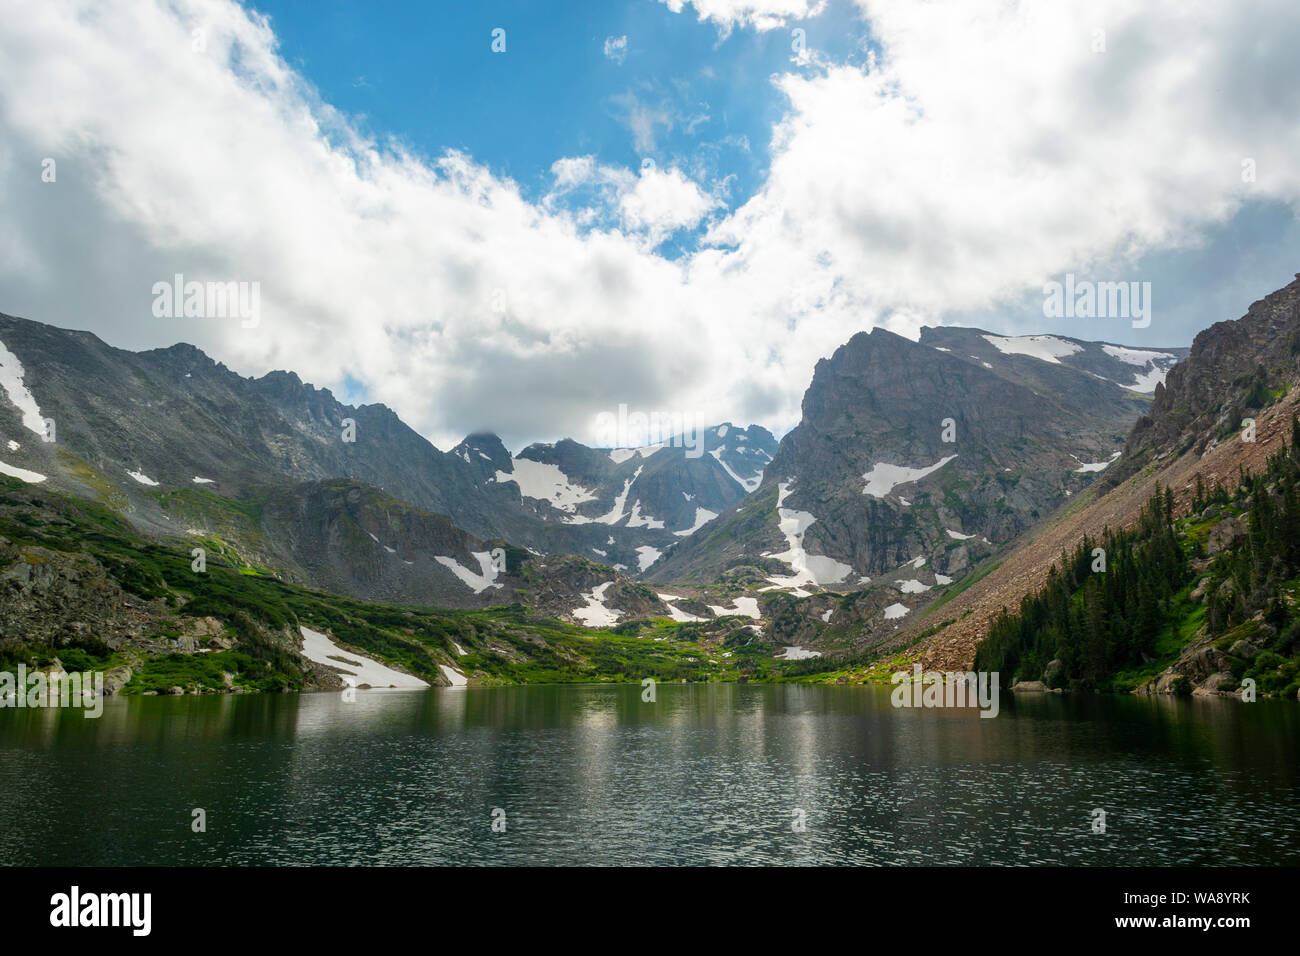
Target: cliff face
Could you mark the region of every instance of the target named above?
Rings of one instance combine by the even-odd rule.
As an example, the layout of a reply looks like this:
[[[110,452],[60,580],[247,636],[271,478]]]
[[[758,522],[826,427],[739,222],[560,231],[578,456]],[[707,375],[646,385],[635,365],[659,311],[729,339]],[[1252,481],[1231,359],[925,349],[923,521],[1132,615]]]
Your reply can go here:
[[[782,440],[758,490],[665,558],[650,575],[655,581],[706,581],[745,561],[762,569],[788,544],[778,525],[804,514],[801,559],[828,558],[850,571],[834,581],[824,574],[816,583],[846,589],[922,556],[942,575],[957,577],[1000,544],[1008,542],[1086,486],[1118,451],[1124,433],[1146,402],[1117,383],[1055,360],[1049,350],[1084,353],[1086,345],[1050,336],[1009,339],[969,329],[925,330],[919,343],[878,328],[856,336],[818,365],[803,402],[801,423]]]
[[[1206,487],[1234,485],[1241,470],[1262,473],[1269,457],[1290,437],[1291,417],[1300,407],[1300,274],[1298,280],[1252,304],[1241,319],[1218,322],[1197,335],[1186,359],[1171,369],[1164,384],[1157,387],[1151,409],[1131,429],[1122,455],[1084,499],[1066,506],[1023,539],[997,567],[930,618],[909,622],[899,636],[900,643],[939,623],[942,627],[921,645],[921,656],[927,667],[952,668],[969,666],[989,624],[1005,608],[1014,612],[1024,596],[1044,586],[1049,568],[1085,535],[1097,539],[1104,530],[1132,527],[1143,505],[1160,486],[1174,492],[1176,515],[1188,514],[1198,479]],[[1242,420],[1255,419],[1254,441],[1243,441]]]
[[[1241,319],[1216,323],[1196,336],[1187,359],[1171,369],[1163,385],[1157,387],[1150,412],[1139,419],[1128,436],[1122,461],[1107,476],[1107,484],[1112,487],[1150,463],[1165,461],[1189,449],[1201,454],[1242,429],[1242,422],[1266,406],[1295,381],[1300,345],[1300,273],[1296,281],[1252,304]]]

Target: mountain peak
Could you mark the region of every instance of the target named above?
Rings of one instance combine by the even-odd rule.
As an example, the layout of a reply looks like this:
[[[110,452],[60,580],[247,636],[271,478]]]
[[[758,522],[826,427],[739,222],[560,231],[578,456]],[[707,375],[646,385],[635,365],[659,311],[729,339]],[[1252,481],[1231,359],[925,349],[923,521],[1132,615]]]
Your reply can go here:
[[[493,471],[498,470],[511,471],[511,455],[500,438],[495,433],[479,432],[469,434],[449,453],[460,458],[468,464],[481,466]]]

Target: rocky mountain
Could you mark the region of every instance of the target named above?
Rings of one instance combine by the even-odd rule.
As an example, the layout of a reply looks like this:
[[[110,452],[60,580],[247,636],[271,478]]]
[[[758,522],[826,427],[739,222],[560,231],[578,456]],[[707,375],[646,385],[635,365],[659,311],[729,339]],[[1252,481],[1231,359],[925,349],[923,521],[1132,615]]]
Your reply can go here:
[[[1179,364],[1156,389],[1150,412],[1139,419],[1128,438],[1124,458],[1107,484],[1114,485],[1149,463],[1164,461],[1191,448],[1201,455],[1244,429],[1246,420],[1294,385],[1300,345],[1300,273],[1296,281],[1252,304],[1241,319],[1216,323],[1196,335],[1187,360]]]
[[[777,445],[773,436],[759,425],[744,429],[725,423],[694,435],[636,448],[592,449],[571,440],[528,446],[503,469],[484,464],[485,481],[513,485],[551,526],[563,525],[576,554],[595,555],[618,569],[638,573],[650,567],[664,550],[691,535],[758,485]],[[472,454],[485,455],[477,447]]]
[[[763,596],[765,616],[782,620],[786,637],[870,640],[893,631],[974,568],[1085,488],[1119,456],[1125,433],[1149,403],[1134,387],[1136,375],[1160,378],[1185,349],[1144,352],[1050,336],[1004,337],[973,329],[925,329],[917,343],[878,328],[856,336],[818,365],[804,398],[802,422],[782,440],[758,490],[667,554],[646,576],[655,584],[729,582]],[[831,604],[809,599],[826,590],[852,596]]]
[[[1151,395],[1173,367],[1188,355],[1188,348],[1139,349],[1102,342],[1091,342],[1058,335],[1003,336],[972,328],[947,326],[922,329],[919,343],[968,358],[997,373],[1014,381],[1044,389],[1063,387],[1075,390],[1085,387],[1081,380],[1065,373],[1063,369],[1073,369],[1100,380],[1093,393],[1103,403],[1114,403],[1119,396],[1106,384],[1119,386],[1122,392]]]
[[[996,568],[933,615],[910,622],[898,638],[904,643],[926,629],[933,633],[921,645],[921,658],[927,667],[951,668],[969,665],[991,625],[1004,609],[1018,609],[1022,598],[1047,584],[1049,568],[1086,536],[1098,540],[1106,530],[1134,528],[1143,507],[1160,488],[1171,490],[1174,517],[1192,523],[1183,532],[1200,539],[1208,557],[1198,560],[1198,569],[1239,535],[1244,522],[1229,509],[1198,503],[1197,487],[1236,489],[1241,473],[1265,474],[1269,457],[1289,439],[1292,417],[1300,410],[1300,274],[1296,281],[1252,304],[1242,318],[1216,323],[1197,335],[1188,354],[1156,389],[1150,410],[1133,424],[1121,457],[1079,503],[1059,511],[1017,546]],[[1218,672],[1180,658],[1169,673],[1191,674],[1194,685]],[[1198,636],[1188,647],[1205,652],[1203,636]],[[1253,432],[1242,426],[1245,419],[1255,420]],[[1172,682],[1153,679],[1162,688]]]
[[[193,527],[221,530],[229,547],[323,587],[365,581],[360,558],[339,558],[351,570],[337,578],[328,557],[302,555],[302,545],[276,540],[274,532],[294,526],[262,527],[262,517],[297,515],[296,522],[332,528],[338,548],[346,541],[323,494],[303,492],[305,486],[342,479],[365,484],[429,516],[444,516],[465,540],[506,542],[542,554],[576,553],[634,575],[756,485],[777,443],[764,429],[721,425],[689,438],[638,449],[593,450],[572,441],[530,446],[514,456],[492,435],[473,435],[444,454],[382,405],[349,406],[286,370],[246,379],[188,345],[135,353],[110,347],[94,336],[0,314],[0,471],[83,497],[110,502],[148,534],[178,536]],[[411,591],[403,582],[418,574],[398,565],[393,578],[359,593],[374,598]],[[467,545],[446,554],[476,566]],[[244,520],[250,508],[259,511],[259,521]],[[46,441],[46,420],[53,421],[52,441]],[[426,597],[448,597],[434,586]]]
[[[1182,350],[1137,350],[1052,336],[1003,337],[974,329],[926,329],[917,343],[882,330],[859,334],[817,366],[799,425],[778,444],[767,430],[726,423],[638,448],[591,448],[571,440],[532,445],[513,455],[494,434],[472,434],[447,453],[437,449],[382,405],[349,406],[286,371],[245,379],[186,344],[136,354],[113,348],[94,337],[5,316],[0,328],[0,472],[110,506],[147,535],[197,547],[249,571],[363,600],[469,609],[516,602],[566,621],[600,628],[652,616],[694,623],[731,616],[762,621],[751,634],[796,643],[859,643],[897,632],[906,619],[1089,483],[1116,457],[1124,431],[1149,405],[1141,389],[1163,375]]]
[[[593,680],[708,680],[755,676],[774,664],[768,648],[723,649],[753,636],[734,618],[680,630],[674,623],[648,621],[662,606],[644,586],[613,577],[609,569],[575,556],[525,557],[507,551],[508,570],[496,576],[535,609],[517,603],[467,611],[361,599],[299,586],[214,550],[197,569],[187,542],[147,537],[110,507],[9,476],[0,476],[0,670],[101,671],[105,694],[237,693],[339,687],[349,674],[360,687]],[[399,540],[402,526],[432,534],[438,551],[455,544],[455,532],[437,525],[443,519],[407,514],[384,525],[376,508],[392,506],[382,498],[354,500],[355,485],[342,482],[303,490],[299,497],[325,496],[336,521],[323,537],[351,522]],[[572,610],[575,593],[585,591],[580,610],[565,624],[551,608]],[[341,567],[338,585],[346,589],[357,569]],[[605,629],[621,615],[631,621],[613,630]]]

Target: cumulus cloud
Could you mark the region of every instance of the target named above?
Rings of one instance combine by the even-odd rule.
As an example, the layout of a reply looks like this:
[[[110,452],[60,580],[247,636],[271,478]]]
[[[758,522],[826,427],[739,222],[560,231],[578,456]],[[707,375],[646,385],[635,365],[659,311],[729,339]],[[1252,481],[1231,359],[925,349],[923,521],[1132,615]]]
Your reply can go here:
[[[247,375],[286,367],[323,386],[355,382],[444,447],[472,429],[496,429],[509,441],[594,436],[595,415],[623,404],[788,428],[816,363],[856,331],[879,324],[909,334],[954,312],[1019,300],[1059,273],[1120,268],[1148,251],[1182,248],[1253,200],[1299,203],[1300,13],[1289,1],[1008,4],[987,0],[948,5],[866,0],[860,5],[882,52],[864,68],[825,64],[773,77],[787,108],[772,134],[770,171],[756,193],[730,214],[717,205],[718,185],[696,183],[678,169],[606,167],[591,157],[556,158],[552,194],[533,202],[476,158],[455,151],[429,158],[362,136],[280,58],[269,23],[226,0],[23,5],[0,0],[0,184],[0,309],[61,325],[94,329],[113,343],[137,348],[190,340]],[[262,322],[255,330],[216,320],[156,320],[150,311],[152,284],[181,272],[188,278],[261,281]],[[757,17],[798,17],[812,4],[695,2],[696,12],[762,28]],[[669,259],[658,246],[666,235],[701,227],[708,231],[690,253]],[[42,158],[58,159],[57,183],[40,182]],[[1253,160],[1255,181],[1242,181],[1243,160]]]
[[[687,5],[693,6],[700,21],[710,20],[725,32],[737,26],[747,26],[762,32],[781,27],[793,20],[807,19],[819,15],[827,6],[826,0],[661,0],[672,12],[681,13]]]
[[[694,228],[711,212],[721,206],[721,201],[705,192],[676,167],[661,171],[652,160],[645,160],[638,175],[624,168],[598,164],[593,156],[558,159],[551,167],[555,185],[544,201],[544,207],[551,210],[560,209],[560,200],[572,207],[577,196],[585,196],[588,204],[572,212],[575,222],[588,227],[618,225],[630,238],[640,238],[647,249],[652,249],[680,230]]]
[[[1289,52],[1300,35],[1300,16],[1280,2],[1224,6],[1213,3],[918,4],[902,0],[861,0],[884,55],[866,70],[835,66],[811,76],[788,73],[777,80],[792,107],[775,132],[771,173],[759,194],[714,229],[713,240],[736,245],[729,266],[762,275],[784,263],[806,277],[815,306],[841,299],[908,330],[957,308],[978,308],[1012,297],[1062,271],[1121,268],[1151,249],[1191,243],[1205,225],[1231,217],[1247,199],[1298,200],[1300,171],[1286,161],[1300,145],[1300,127],[1291,118],[1300,102],[1300,65]],[[1243,183],[1244,158],[1269,173]]]

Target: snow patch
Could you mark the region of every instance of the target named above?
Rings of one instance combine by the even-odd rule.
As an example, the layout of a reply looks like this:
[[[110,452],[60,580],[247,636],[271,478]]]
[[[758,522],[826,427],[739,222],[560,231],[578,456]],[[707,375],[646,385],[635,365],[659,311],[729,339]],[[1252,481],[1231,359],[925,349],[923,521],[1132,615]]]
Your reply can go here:
[[[447,665],[439,663],[439,667],[442,672],[448,679],[452,687],[459,687],[468,685],[468,680],[466,676]]]
[[[649,457],[666,446],[666,442],[635,448],[620,448],[610,450],[609,457],[616,464],[621,464],[638,455],[643,458]]]
[[[696,616],[680,610],[672,604],[668,602],[667,606],[671,619],[676,622],[695,622],[707,620],[707,619]]]
[[[791,481],[779,483],[777,508],[779,520],[779,529],[786,539],[788,547],[786,551],[771,557],[789,564],[794,570],[793,576],[771,576],[766,579],[778,587],[801,589],[806,585],[824,585],[842,582],[853,571],[852,567],[828,556],[807,554],[803,546],[803,538],[806,531],[817,519],[810,513],[781,507],[791,491]]]
[[[1102,462],[1088,463],[1080,462],[1080,467],[1073,470],[1076,473],[1085,473],[1100,472],[1117,460],[1121,453],[1117,451],[1107,460]],[[1072,455],[1076,461],[1081,461],[1077,457]]]
[[[38,483],[46,480],[46,476],[35,472],[9,465],[0,460],[0,474],[4,474],[21,480],[28,483]]]
[[[300,629],[303,639],[303,654],[310,660],[352,677],[356,686],[367,685],[371,688],[397,688],[402,689],[423,688],[429,685],[418,677],[398,671],[365,655],[339,647],[331,638],[303,625]]]
[[[629,528],[642,527],[646,527],[652,530],[663,529],[665,525],[664,521],[653,518],[647,515],[643,516],[641,513],[641,504],[638,498],[634,503],[631,514],[625,527]]]
[[[45,433],[44,417],[32,394],[24,381],[24,369],[20,360],[0,341],[0,384],[12,404],[21,412],[23,425],[36,434],[44,437]]]
[[[1007,337],[984,334],[983,338],[1004,354],[1029,356],[1053,364],[1061,364],[1059,359],[1082,351],[1082,346],[1048,335],[1038,335]]]
[[[898,485],[917,481],[935,472],[956,458],[955,454],[944,458],[933,465],[921,468],[913,468],[885,463],[878,463],[862,477],[866,483],[862,493],[878,498],[883,498]]]
[[[947,535],[954,540],[967,540],[976,537],[972,534],[965,534],[949,529],[945,529]]]
[[[504,585],[495,582],[500,569],[493,563],[490,551],[471,552],[471,556],[478,560],[482,573],[475,573],[461,565],[457,560],[448,556],[436,556],[435,560],[450,570],[456,577],[477,595],[489,587],[500,589]]]
[[[740,484],[746,493],[751,493],[758,487],[762,479],[761,471],[756,475],[749,478],[743,478],[730,467],[721,457],[724,448],[718,448],[708,452],[734,481]]]
[[[930,590],[931,586],[913,578],[904,580],[899,583],[899,588],[902,593],[907,594],[923,593]]]
[[[910,611],[906,606],[900,603],[894,603],[884,609],[884,616],[886,620],[900,619]]]
[[[672,533],[676,536],[689,536],[693,534],[710,521],[717,517],[718,513],[713,512],[706,509],[697,507],[694,524],[689,528]]]
[[[1145,394],[1154,393],[1156,386],[1164,382],[1167,375],[1167,369],[1153,368],[1136,376],[1134,382],[1125,387],[1132,391]]]
[[[1131,349],[1126,347],[1110,345],[1102,345],[1103,351],[1107,354],[1123,362],[1144,368],[1163,359],[1175,361],[1177,357],[1170,353],[1148,350]]]
[[[571,482],[557,465],[525,459],[512,459],[512,472],[508,473],[498,470],[494,476],[500,482],[515,482],[519,488],[521,496],[546,501],[559,510],[571,513],[575,511],[577,505],[586,501],[595,500],[596,496],[589,490]]]
[[[659,550],[649,546],[641,546],[636,548],[638,557],[639,571],[643,572],[649,568],[660,557],[661,553]]]
[[[730,615],[742,615],[761,620],[761,615],[758,608],[758,599],[749,597],[737,597],[733,603],[733,607],[729,609],[721,606],[709,605],[709,609],[718,617]]]
[[[816,658],[822,656],[820,652],[812,650],[805,649],[799,646],[784,646],[782,654],[777,656],[776,659],[781,660],[798,660]]]
[[[141,472],[131,471],[127,470],[127,474],[140,484],[148,486],[158,486],[159,483]]]
[[[585,607],[575,609],[572,613],[575,618],[588,628],[599,628],[612,626],[617,623],[619,616],[623,613],[621,610],[608,608],[604,603],[606,590],[615,582],[610,581],[597,586],[590,592],[579,595],[587,602]]]
[[[193,484],[211,484],[215,482],[211,479],[206,478],[195,476],[191,479]]]
[[[591,519],[577,515],[565,520],[567,524],[601,523],[609,525],[614,525],[624,517],[624,510],[631,486],[642,472],[642,467],[638,467],[634,474],[626,480],[621,494],[617,496],[611,510],[602,516]],[[613,544],[614,540],[611,536],[608,544]]]

